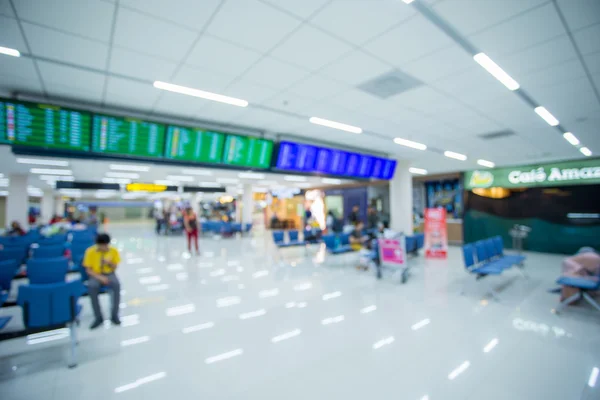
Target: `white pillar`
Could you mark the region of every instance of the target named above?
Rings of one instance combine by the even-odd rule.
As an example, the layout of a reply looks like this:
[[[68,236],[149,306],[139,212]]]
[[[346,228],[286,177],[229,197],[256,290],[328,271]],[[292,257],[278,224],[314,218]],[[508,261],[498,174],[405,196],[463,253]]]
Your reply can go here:
[[[5,220],[8,226],[14,221],[18,221],[23,227],[28,227],[28,207],[29,203],[27,185],[28,187],[28,179],[27,175],[10,175],[9,193],[6,202],[6,216]]]
[[[63,217],[64,213],[64,206],[65,204],[62,196],[57,196],[55,199],[54,203],[53,214],[55,214],[61,217]]]
[[[403,232],[407,235],[412,235],[413,229],[412,176],[409,171],[409,163],[404,161],[398,161],[394,177],[390,182],[390,228],[395,231],[399,232]]]
[[[253,201],[253,192],[252,185],[245,184],[243,188],[242,201],[242,223],[252,223],[252,215],[254,206]]]
[[[55,207],[54,206],[55,201],[54,194],[49,190],[44,192],[41,201],[41,205],[40,209],[41,215],[39,222],[44,223],[49,222],[54,214]]]

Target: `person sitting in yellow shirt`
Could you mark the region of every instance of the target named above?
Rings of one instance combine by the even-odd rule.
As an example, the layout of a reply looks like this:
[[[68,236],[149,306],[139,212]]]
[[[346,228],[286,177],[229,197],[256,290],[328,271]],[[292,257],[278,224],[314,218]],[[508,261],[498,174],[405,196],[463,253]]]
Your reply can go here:
[[[104,323],[98,297],[101,287],[105,286],[111,289],[112,294],[111,313],[111,320],[113,324],[120,325],[119,313],[120,295],[120,283],[115,273],[117,267],[121,260],[118,250],[110,246],[111,239],[109,235],[105,234],[99,234],[96,239],[96,245],[90,247],[86,250],[83,261],[83,266],[89,276],[88,285],[88,291],[91,301],[95,319],[89,329],[95,329]]]

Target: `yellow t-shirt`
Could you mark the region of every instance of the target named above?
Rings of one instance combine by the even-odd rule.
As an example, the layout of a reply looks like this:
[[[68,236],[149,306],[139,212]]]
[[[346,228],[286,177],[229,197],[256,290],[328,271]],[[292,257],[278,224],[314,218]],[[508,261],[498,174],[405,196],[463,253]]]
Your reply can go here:
[[[110,247],[107,252],[100,252],[95,245],[88,248],[85,253],[83,263],[84,268],[90,268],[94,272],[100,274],[109,274],[115,271],[114,269],[105,264],[111,263],[117,265],[120,263],[120,255],[117,249]],[[104,265],[103,266],[102,259],[105,263]]]

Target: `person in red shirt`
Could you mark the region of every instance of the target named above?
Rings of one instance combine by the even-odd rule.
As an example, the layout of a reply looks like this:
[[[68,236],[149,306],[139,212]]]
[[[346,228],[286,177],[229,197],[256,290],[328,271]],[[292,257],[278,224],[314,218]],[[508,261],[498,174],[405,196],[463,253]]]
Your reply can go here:
[[[188,250],[191,254],[191,244],[193,239],[195,248],[197,254],[199,254],[198,235],[199,237],[199,223],[197,215],[191,207],[187,207],[184,213],[184,226],[186,233],[188,246]]]

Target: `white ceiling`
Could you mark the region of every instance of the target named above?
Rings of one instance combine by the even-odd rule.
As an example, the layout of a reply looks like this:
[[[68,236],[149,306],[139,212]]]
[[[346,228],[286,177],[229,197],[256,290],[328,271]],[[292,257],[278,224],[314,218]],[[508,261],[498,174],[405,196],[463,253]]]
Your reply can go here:
[[[502,165],[583,157],[580,153],[534,113],[531,107],[478,66],[467,52],[415,8],[399,0],[125,0],[0,0],[0,46],[16,48],[25,55],[19,59],[0,55],[0,91],[23,92],[83,101],[110,107],[125,107],[146,113],[163,114],[234,124],[386,153],[434,173],[474,168],[479,157]],[[600,96],[600,0],[532,0],[414,0],[427,3],[438,16],[507,71],[534,100],[548,109],[593,152],[600,152]],[[358,85],[397,68],[425,84],[384,100],[357,89]],[[150,85],[156,79],[242,98],[251,104],[245,109],[159,91]],[[440,150],[451,150],[469,155],[468,162],[453,161],[435,152],[406,149],[391,142],[394,137],[411,139]],[[309,116],[317,116],[363,127],[365,134],[355,135],[310,124]],[[507,129],[515,131],[515,136],[486,142],[477,135]]]

